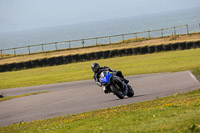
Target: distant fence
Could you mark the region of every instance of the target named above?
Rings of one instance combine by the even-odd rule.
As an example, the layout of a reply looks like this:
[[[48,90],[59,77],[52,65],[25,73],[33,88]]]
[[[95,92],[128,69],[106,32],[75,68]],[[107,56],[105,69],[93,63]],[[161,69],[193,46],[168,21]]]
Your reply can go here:
[[[51,51],[69,49],[79,47],[84,47],[96,45],[101,44],[109,44],[116,43],[120,41],[123,41],[130,38],[134,38],[137,40],[138,37],[144,37],[149,39],[152,37],[163,37],[167,36],[172,35],[189,34],[188,24],[185,25],[182,25],[173,27],[147,31],[124,34],[123,34],[108,36],[91,38],[75,40],[66,41],[49,43],[43,44],[33,45],[21,47],[12,48],[8,49],[1,49],[0,52],[0,59],[7,58],[15,56],[18,56],[26,54],[32,54],[40,52],[44,52]],[[200,29],[200,25],[199,23],[199,27]]]

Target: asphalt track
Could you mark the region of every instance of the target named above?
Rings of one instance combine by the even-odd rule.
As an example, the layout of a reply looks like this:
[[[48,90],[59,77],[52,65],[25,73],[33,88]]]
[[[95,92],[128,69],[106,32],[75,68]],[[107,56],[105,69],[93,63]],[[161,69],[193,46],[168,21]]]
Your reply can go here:
[[[105,94],[102,92],[102,88],[98,87],[93,80],[89,80],[83,81],[44,85],[29,87],[18,88],[3,90],[0,91],[0,95],[2,93],[6,96],[20,95],[28,93],[44,91],[48,91],[50,92],[36,95],[28,96],[0,102],[0,126],[3,126],[22,121],[28,121],[48,118],[65,115],[78,113],[110,107],[128,104],[136,102],[144,101],[156,98],[189,91],[194,90],[200,88],[200,84],[198,80],[192,75],[190,71],[182,71],[184,72],[168,73],[162,73],[143,75],[131,76],[125,77],[130,80],[130,83],[134,89],[135,93],[135,96],[131,98],[127,98],[120,100],[115,96],[111,94]]]

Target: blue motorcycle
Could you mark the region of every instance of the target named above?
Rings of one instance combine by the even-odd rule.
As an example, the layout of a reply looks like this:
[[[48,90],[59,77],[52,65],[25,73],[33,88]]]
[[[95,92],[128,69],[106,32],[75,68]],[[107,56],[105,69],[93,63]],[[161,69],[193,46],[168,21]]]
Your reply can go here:
[[[103,71],[102,73],[101,71],[100,77],[100,81],[102,85],[104,90],[106,89],[109,93],[112,93],[118,97],[118,98],[123,99],[125,96],[132,97],[134,96],[134,92],[131,86],[125,83],[120,77],[116,76],[116,74],[115,73],[111,73],[107,71]]]

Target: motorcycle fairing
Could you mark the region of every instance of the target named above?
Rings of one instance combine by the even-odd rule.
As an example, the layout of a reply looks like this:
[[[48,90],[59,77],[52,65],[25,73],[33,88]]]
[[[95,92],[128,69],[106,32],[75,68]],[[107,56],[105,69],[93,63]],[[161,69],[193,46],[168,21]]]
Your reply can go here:
[[[106,72],[106,75],[103,75],[105,76],[100,78],[101,83],[107,83],[107,85],[110,81],[110,77],[111,79],[112,74],[108,72]]]

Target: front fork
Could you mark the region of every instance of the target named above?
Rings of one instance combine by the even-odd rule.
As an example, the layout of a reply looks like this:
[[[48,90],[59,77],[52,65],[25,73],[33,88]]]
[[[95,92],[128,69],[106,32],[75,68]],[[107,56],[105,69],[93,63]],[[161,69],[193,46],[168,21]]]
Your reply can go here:
[[[128,86],[123,80],[123,84],[124,92],[123,91],[124,96],[127,95],[128,91]]]
[[[102,86],[103,91],[105,92],[106,88],[106,86]]]

